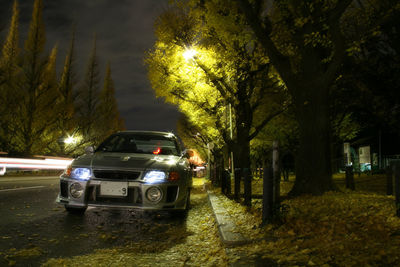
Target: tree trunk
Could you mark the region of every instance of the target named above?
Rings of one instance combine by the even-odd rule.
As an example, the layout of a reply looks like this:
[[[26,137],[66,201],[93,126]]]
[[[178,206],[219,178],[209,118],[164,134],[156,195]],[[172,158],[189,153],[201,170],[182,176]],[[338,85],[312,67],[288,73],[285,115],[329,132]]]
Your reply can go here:
[[[245,171],[249,174],[245,176],[244,187],[246,204],[250,205],[251,201],[251,184],[250,161],[250,143],[248,139],[249,135],[249,129],[244,125],[240,124],[237,128],[237,138],[234,151],[234,166],[236,170],[235,173],[235,199],[238,200],[240,196],[240,181],[244,174]]]
[[[294,101],[300,133],[299,148],[296,157],[296,178],[294,186],[289,194],[295,196],[305,194],[320,195],[327,191],[336,189],[332,179],[331,162],[330,127],[329,104],[329,91],[327,86],[308,80],[308,82],[304,81],[298,82],[294,95]]]

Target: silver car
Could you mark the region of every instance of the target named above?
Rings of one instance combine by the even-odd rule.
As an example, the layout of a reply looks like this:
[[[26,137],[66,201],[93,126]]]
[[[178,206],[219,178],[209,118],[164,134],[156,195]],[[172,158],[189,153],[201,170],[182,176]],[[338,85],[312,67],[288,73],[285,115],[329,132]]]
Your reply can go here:
[[[145,210],[166,210],[180,214],[185,214],[190,204],[190,192],[192,185],[192,173],[188,159],[190,152],[183,151],[177,138],[174,134],[166,132],[140,131],[124,131],[112,135],[108,138],[95,150],[90,146],[86,154],[75,159],[60,177],[60,192],[55,202],[62,204],[68,212],[73,213],[83,214],[88,207],[135,208]]]

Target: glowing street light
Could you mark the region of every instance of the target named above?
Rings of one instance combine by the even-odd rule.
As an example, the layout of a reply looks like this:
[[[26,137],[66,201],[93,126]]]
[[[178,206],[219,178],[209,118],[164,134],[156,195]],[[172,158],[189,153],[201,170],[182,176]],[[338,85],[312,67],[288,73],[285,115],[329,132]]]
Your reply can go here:
[[[184,57],[186,61],[190,61],[194,59],[195,59],[195,57],[197,53],[197,51],[191,48],[186,49],[183,53],[183,57]]]
[[[68,136],[68,137],[64,139],[64,143],[67,144],[73,144],[77,142],[77,138],[76,138],[72,136]]]

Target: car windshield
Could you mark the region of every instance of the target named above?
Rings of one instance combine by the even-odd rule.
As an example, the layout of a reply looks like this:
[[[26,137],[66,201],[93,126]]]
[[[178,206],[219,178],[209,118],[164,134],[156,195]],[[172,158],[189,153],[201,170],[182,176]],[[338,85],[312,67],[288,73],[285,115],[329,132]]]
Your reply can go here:
[[[159,155],[179,155],[180,151],[175,138],[163,135],[148,134],[138,133],[132,133],[126,134],[116,134],[111,136],[107,139],[100,145],[96,151],[107,152],[132,153],[152,154]]]

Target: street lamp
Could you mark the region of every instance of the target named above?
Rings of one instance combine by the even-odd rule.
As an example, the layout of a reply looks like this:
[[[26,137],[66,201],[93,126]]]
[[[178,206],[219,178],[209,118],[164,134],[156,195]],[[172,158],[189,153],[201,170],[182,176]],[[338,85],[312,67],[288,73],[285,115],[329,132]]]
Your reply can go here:
[[[191,60],[195,59],[197,52],[195,49],[191,48],[187,48],[183,53],[183,56],[186,61],[193,61]]]
[[[68,137],[64,139],[64,143],[68,145],[71,144],[73,144],[77,142],[77,138],[73,137],[75,136],[69,136],[68,134]]]

